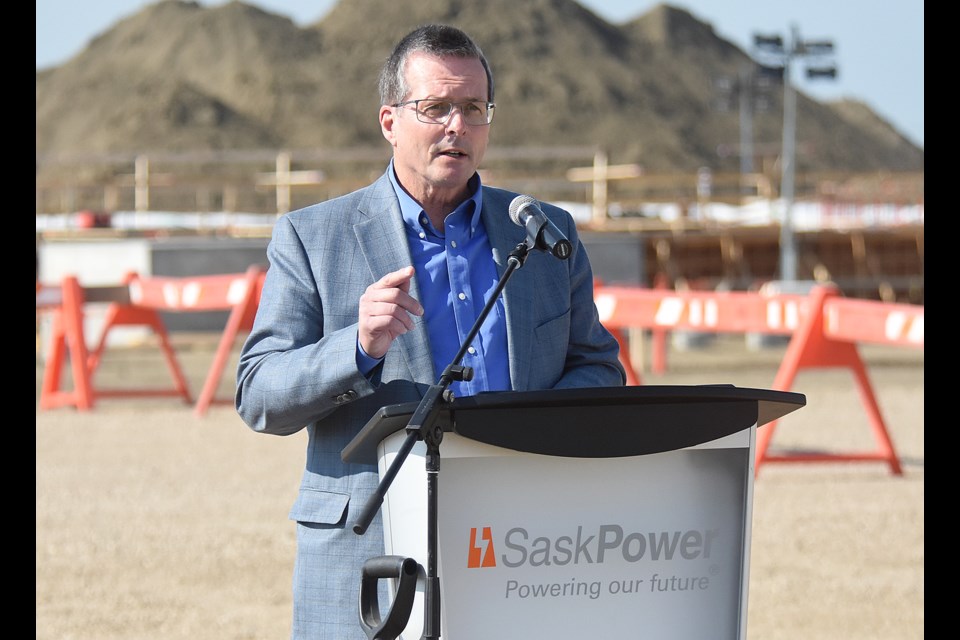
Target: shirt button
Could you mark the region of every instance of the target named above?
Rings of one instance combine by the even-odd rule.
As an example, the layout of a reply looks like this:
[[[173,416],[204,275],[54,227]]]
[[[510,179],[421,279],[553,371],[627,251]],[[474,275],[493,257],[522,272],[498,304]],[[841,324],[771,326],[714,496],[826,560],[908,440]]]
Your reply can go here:
[[[457,242],[455,241],[451,241],[451,246],[454,248],[458,247],[457,246]]]
[[[458,294],[458,299],[461,300],[461,301],[466,299],[466,295],[462,292]]]
[[[472,354],[470,355],[474,355],[476,354],[476,350],[474,347],[470,346],[469,348],[468,346],[468,353]]]

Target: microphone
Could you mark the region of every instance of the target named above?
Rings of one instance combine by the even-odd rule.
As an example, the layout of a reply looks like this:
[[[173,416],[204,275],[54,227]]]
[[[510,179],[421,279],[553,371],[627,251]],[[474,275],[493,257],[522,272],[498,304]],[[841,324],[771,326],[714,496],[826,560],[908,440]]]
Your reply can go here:
[[[509,216],[514,223],[527,229],[527,246],[548,252],[562,260],[568,259],[572,251],[572,245],[542,211],[536,199],[526,195],[521,195],[514,198],[509,207]]]

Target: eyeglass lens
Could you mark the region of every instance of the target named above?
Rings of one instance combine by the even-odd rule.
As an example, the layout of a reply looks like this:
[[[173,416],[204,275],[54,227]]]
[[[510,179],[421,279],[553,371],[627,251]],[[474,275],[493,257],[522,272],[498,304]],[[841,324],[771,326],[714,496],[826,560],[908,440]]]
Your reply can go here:
[[[493,106],[485,102],[473,102],[454,103],[447,101],[425,100],[418,100],[414,102],[416,112],[420,120],[427,123],[436,123],[441,124],[446,123],[452,113],[454,107],[458,108],[465,122],[471,125],[483,125],[488,124],[492,121],[493,111]]]

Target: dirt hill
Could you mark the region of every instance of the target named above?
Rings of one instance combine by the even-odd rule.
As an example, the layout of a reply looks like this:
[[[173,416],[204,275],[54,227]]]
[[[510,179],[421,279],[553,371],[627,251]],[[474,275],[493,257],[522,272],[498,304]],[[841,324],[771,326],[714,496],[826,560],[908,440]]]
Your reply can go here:
[[[179,0],[162,0],[115,24],[64,65],[36,72],[36,139],[38,159],[58,154],[257,149],[343,148],[384,145],[377,124],[376,74],[393,43],[413,27],[423,22],[445,22],[466,28],[480,44],[493,65],[496,83],[497,119],[491,136],[494,146],[598,145],[608,151],[611,163],[636,162],[651,171],[694,171],[704,165],[719,171],[737,171],[740,158],[717,150],[735,148],[740,138],[738,111],[717,109],[717,77],[735,78],[750,59],[747,53],[717,35],[711,26],[682,9],[662,4],[627,24],[611,24],[572,0],[487,0],[482,3],[453,0],[342,0],[320,22],[301,28],[287,18],[238,0],[210,8]],[[824,104],[799,94],[797,118],[797,169],[820,171],[923,171],[924,153],[862,103]],[[781,86],[766,95],[772,108],[754,114],[753,144],[778,151],[782,132]]]

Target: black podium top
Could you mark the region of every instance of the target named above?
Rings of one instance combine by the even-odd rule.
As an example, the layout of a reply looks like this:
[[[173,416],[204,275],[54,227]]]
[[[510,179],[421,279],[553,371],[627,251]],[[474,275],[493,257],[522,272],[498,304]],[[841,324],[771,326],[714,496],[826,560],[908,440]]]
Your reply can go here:
[[[805,396],[798,393],[720,385],[669,386],[642,385],[638,386],[492,392],[457,398],[439,409],[436,424],[446,431],[481,442],[521,452],[567,457],[600,458],[633,456],[663,452],[693,446],[773,421],[805,405]],[[387,436],[406,427],[419,404],[413,402],[382,406],[341,453],[343,461],[376,464],[378,444]]]

